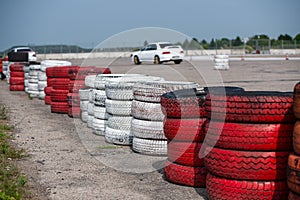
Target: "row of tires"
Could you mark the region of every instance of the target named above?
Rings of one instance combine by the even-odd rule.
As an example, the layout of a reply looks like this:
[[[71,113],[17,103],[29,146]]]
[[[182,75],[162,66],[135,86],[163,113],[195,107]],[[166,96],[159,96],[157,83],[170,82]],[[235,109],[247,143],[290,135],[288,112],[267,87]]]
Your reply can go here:
[[[162,95],[161,102],[166,119],[164,125],[165,135],[171,139],[168,143],[168,159],[165,164],[165,178],[172,182],[197,187],[206,187],[209,199],[287,199],[289,192],[286,175],[288,166],[289,155],[292,150],[292,140],[295,117],[293,111],[293,93],[259,92],[252,92],[244,91],[240,88],[224,88],[225,95],[220,93],[220,89],[208,88],[207,95],[203,98],[198,97],[190,91],[176,91]],[[289,194],[294,197],[296,192]],[[204,119],[200,117],[205,116],[209,119]],[[195,127],[191,134],[191,127]],[[205,138],[203,143],[199,142]],[[170,134],[170,130],[175,132]],[[295,177],[290,179],[296,180]]]
[[[288,164],[287,176],[287,180],[288,186],[291,192],[290,191],[289,199],[293,200],[296,199],[300,199],[300,166],[299,162],[300,158],[300,82],[295,85],[294,90],[294,94],[293,98],[294,98],[293,106],[293,110],[294,114],[297,119],[297,120],[294,126],[293,133],[293,148],[294,152],[289,155]]]

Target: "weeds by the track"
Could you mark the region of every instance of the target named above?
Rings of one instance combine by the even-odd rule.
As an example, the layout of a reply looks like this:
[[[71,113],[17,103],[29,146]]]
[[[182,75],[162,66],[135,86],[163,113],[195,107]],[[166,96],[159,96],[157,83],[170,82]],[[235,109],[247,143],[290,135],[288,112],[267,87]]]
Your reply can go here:
[[[21,174],[15,165],[14,162],[22,157],[24,152],[15,148],[10,141],[13,139],[11,135],[11,127],[7,123],[6,119],[8,118],[7,111],[5,107],[0,105],[0,200],[17,200],[22,199],[22,196],[26,194],[26,189],[25,187],[27,180],[25,176]]]

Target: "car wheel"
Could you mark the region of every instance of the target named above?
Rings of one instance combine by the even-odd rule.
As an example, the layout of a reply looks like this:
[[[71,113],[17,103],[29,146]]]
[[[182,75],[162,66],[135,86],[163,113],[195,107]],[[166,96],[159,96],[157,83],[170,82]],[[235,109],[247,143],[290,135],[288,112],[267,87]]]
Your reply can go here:
[[[154,64],[161,64],[159,56],[155,56],[154,59]]]
[[[175,64],[179,64],[183,61],[181,60],[175,60],[174,62]]]
[[[134,64],[138,65],[142,63],[140,62],[138,56],[134,56]]]

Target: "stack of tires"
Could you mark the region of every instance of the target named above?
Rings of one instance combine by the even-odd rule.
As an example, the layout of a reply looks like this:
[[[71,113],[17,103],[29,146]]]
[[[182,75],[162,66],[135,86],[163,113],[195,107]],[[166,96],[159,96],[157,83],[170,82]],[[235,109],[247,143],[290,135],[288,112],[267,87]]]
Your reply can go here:
[[[85,85],[88,89],[89,87],[88,93],[88,97],[87,110],[88,114],[87,123],[87,127],[92,129],[93,128],[94,114],[94,109],[95,95],[94,91],[96,75],[87,75],[85,79]]]
[[[225,95],[210,92],[207,96],[205,100],[207,115],[210,120],[206,127],[207,128],[205,142],[207,146],[205,153],[205,165],[208,171],[206,188],[208,196],[210,200],[219,199],[287,199],[288,195],[288,190],[286,178],[287,165],[288,157],[291,151],[293,125],[295,121],[292,109],[293,103],[293,93],[275,92],[228,91]]]
[[[7,57],[5,57],[2,61],[2,68],[4,76],[7,78],[7,73],[9,66],[9,62]]]
[[[160,81],[153,82],[149,81],[145,82],[140,82],[134,85],[134,99],[132,103],[132,113],[131,111],[133,117],[131,129],[132,130],[133,140],[132,148],[135,152],[148,155],[167,155],[167,139],[164,135],[163,128],[163,122],[165,117],[162,111],[161,104],[161,95],[168,92],[179,89],[198,88],[199,86],[198,84],[190,82],[182,82]]]
[[[289,200],[296,200],[300,199],[300,147],[300,82],[295,85],[294,90],[294,103],[293,108],[294,114],[297,119],[297,120],[294,126],[293,135],[293,146],[294,152],[290,154],[288,162],[288,167],[287,180],[290,191],[289,198]]]
[[[44,99],[46,105],[50,105],[51,103],[51,98],[52,80],[53,79],[52,77],[48,77],[47,72],[47,68],[58,66],[71,66],[71,62],[66,61],[54,60],[43,60],[41,63],[41,72],[39,73],[43,73],[43,71],[46,75],[46,79],[47,85],[44,89],[45,96]],[[41,74],[39,75],[42,77],[45,75]],[[49,74],[51,71],[50,69]],[[52,76],[52,73],[51,74]]]
[[[9,77],[10,91],[23,91],[25,90],[24,81],[24,74],[25,76],[24,69],[24,63],[14,63],[9,66],[10,75],[7,77]]]
[[[69,76],[69,69],[76,68],[78,67],[76,66],[58,66],[54,67],[50,67],[46,69],[47,81],[47,85],[51,87],[50,92],[50,98],[51,112],[54,113],[68,114],[69,106],[68,102],[69,84],[70,81]],[[46,95],[48,92],[46,88],[45,91]],[[46,97],[45,100],[46,102]]]
[[[28,80],[28,90],[27,92],[31,98],[38,98],[40,93],[39,90],[39,79],[38,74],[41,70],[41,66],[40,63],[32,63],[29,65]]]
[[[105,106],[105,102],[107,98],[105,90],[105,85],[106,81],[125,76],[125,74],[100,74],[96,76],[95,83],[94,93],[95,97],[94,106],[94,110],[93,129],[93,133],[97,135],[104,136],[105,134],[105,130],[107,125],[108,117]]]
[[[195,89],[186,89],[184,90],[178,90],[162,95],[161,100],[162,109],[166,117],[164,123],[164,132],[165,136],[168,140],[167,151],[168,158],[165,162],[164,173],[165,178],[169,181],[178,184],[195,187],[205,187],[206,183],[206,178],[207,172],[204,166],[204,159],[199,156],[200,151],[205,135],[205,124],[207,120],[206,117],[204,103],[206,93]]]
[[[162,77],[156,77],[140,75],[141,76],[132,76],[123,78],[119,78],[107,81],[105,86],[107,98],[105,102],[106,108],[107,113],[109,114],[108,119],[108,123],[105,132],[105,138],[106,142],[119,145],[127,145],[131,146],[133,137],[130,130],[132,117],[131,114],[131,109],[133,98],[133,86],[139,81],[145,81],[149,80],[156,81],[162,80]]]
[[[86,88],[85,81],[86,76],[90,75],[105,74],[110,74],[111,72],[109,68],[86,67],[85,67],[78,67],[77,69],[73,69],[69,70],[69,76],[70,80],[69,87],[68,99],[69,105],[69,116],[79,118],[80,116],[80,104],[79,89]]]
[[[227,55],[215,55],[214,60],[214,69],[219,70],[228,70],[229,68],[229,56]]]

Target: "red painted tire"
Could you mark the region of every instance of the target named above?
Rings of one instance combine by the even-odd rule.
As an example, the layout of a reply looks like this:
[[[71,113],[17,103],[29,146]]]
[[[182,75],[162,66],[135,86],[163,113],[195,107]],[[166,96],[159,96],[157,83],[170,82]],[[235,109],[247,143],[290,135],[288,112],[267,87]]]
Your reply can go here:
[[[47,78],[47,85],[48,87],[52,87],[53,83],[52,85],[52,82],[54,78]]]
[[[51,101],[54,102],[66,102],[68,105],[67,100],[68,100],[67,98],[68,90],[60,90],[52,89],[51,92]]]
[[[209,173],[208,172],[206,186],[207,195],[210,200],[221,200],[219,199],[234,200],[254,199],[257,200],[282,200],[287,199],[289,192],[286,181],[285,180],[281,181],[249,181],[243,180],[243,181],[228,179],[223,178],[215,176]]]
[[[294,103],[293,108],[294,114],[297,119],[300,119],[300,82],[296,84],[294,88]]]
[[[51,96],[50,95],[46,95],[44,101],[46,105],[50,105],[52,101],[51,100]]]
[[[71,117],[76,118],[80,118],[81,112],[81,111],[80,107],[69,107],[68,112],[68,116]]]
[[[85,81],[83,80],[70,80],[68,87],[70,93],[79,93],[80,88],[81,89],[86,88],[85,83]]]
[[[69,88],[69,83],[70,79],[68,78],[53,78],[52,83],[52,85],[53,89],[62,90],[68,90]]]
[[[224,96],[215,94],[208,94],[205,102],[208,118],[214,117],[213,121],[214,120],[222,120],[224,119],[229,122],[256,123],[294,123],[295,119],[293,112],[293,97],[292,93],[276,92],[240,92],[238,93],[228,93]]]
[[[244,151],[240,151],[228,150],[216,148],[212,148],[210,152],[206,155],[205,160],[205,165],[210,173],[226,178],[236,179],[241,180],[282,180],[286,179],[287,162],[288,160],[289,152],[274,152]]]
[[[165,163],[164,172],[165,179],[173,183],[189,186],[196,187],[205,187],[206,185],[206,178],[207,172],[205,168],[203,167],[196,167],[184,166],[172,163],[166,159]]]
[[[25,90],[25,86],[23,85],[10,85],[10,91],[24,91]]]
[[[300,155],[300,122],[299,120],[295,123],[293,133],[293,148],[296,154]]]
[[[11,71],[10,74],[11,77],[23,77],[24,79],[25,73],[21,71]]]
[[[50,96],[51,94],[51,90],[54,88],[50,87],[46,87],[45,86],[44,91],[45,94]]]
[[[194,142],[191,143],[187,142],[182,142],[168,141],[167,151],[168,153],[168,160],[174,163],[186,166],[200,167],[204,167],[204,158],[200,159],[199,157],[199,153],[202,145],[202,143],[198,143]]]
[[[11,85],[24,85],[24,77],[10,77],[10,82],[9,80],[10,84]]]
[[[256,124],[236,123],[211,121],[206,124],[205,132],[207,133],[205,141],[208,145],[224,149],[242,150],[251,151],[292,151],[292,138],[293,124]]]
[[[300,194],[295,193],[291,191],[290,192],[288,198],[288,200],[300,200]]]
[[[11,72],[24,72],[24,65],[26,64],[17,63],[13,63],[15,64],[11,64],[9,68]]]
[[[49,67],[46,69],[46,73],[47,77],[56,78],[69,78],[69,72],[68,74],[69,69],[77,68],[77,66],[57,66],[53,67]]]
[[[51,102],[51,112],[54,113],[68,114],[69,108],[68,103],[66,102]]]
[[[290,190],[298,194],[300,194],[300,160],[300,156],[298,156],[293,153],[292,152],[289,156],[288,161],[287,180],[288,185],[290,189]]]
[[[201,92],[197,92],[196,90],[192,89],[185,89],[183,90],[179,90],[166,93],[161,96],[161,101],[162,111],[164,115],[170,118],[201,118],[206,117],[206,114],[204,106],[205,93]]]
[[[167,139],[172,140],[178,141],[195,142],[201,142],[204,140],[205,134],[205,124],[207,120],[207,119],[203,118],[195,119],[179,119],[165,118],[164,123],[164,133]]]
[[[69,106],[74,107],[80,107],[80,97],[78,93],[68,93],[67,95],[67,99]]]

